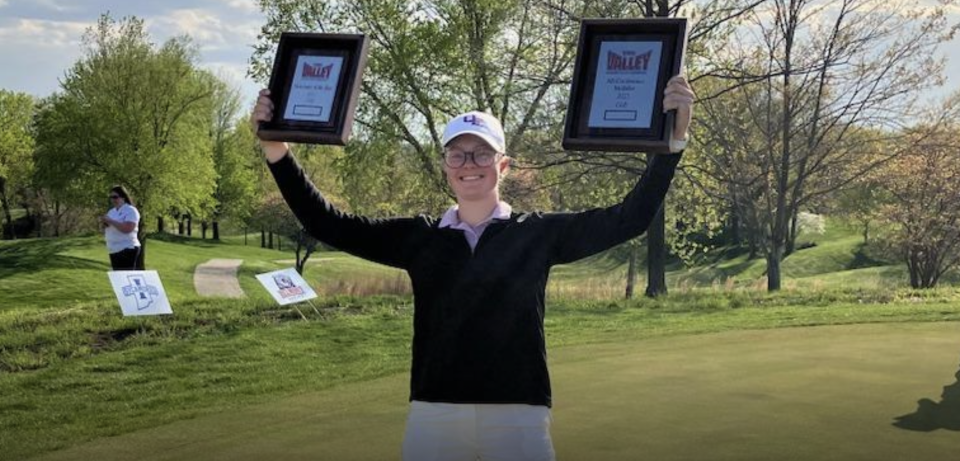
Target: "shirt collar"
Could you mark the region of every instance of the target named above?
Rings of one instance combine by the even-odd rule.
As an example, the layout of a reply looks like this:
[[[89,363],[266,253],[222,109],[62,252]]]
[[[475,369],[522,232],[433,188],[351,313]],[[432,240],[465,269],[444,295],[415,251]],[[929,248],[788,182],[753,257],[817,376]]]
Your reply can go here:
[[[506,220],[510,218],[512,211],[512,207],[505,202],[499,201],[490,215],[477,226],[486,224],[493,220]],[[462,223],[459,218],[458,213],[458,205],[452,205],[444,214],[439,225],[440,228],[450,227],[454,227],[458,226]]]

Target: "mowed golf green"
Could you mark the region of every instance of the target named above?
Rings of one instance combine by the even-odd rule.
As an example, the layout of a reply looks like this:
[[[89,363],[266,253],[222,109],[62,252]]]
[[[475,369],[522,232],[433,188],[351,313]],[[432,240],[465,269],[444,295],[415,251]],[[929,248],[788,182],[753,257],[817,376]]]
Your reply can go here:
[[[555,348],[550,356],[555,398],[553,436],[559,460],[960,460],[956,391],[960,361],[960,322],[828,326],[674,336],[619,343]],[[37,458],[44,460],[381,460],[398,459],[406,409],[407,375],[397,375],[178,422],[111,438],[104,438]],[[911,415],[903,423],[914,430],[894,426],[896,418]],[[918,415],[918,400],[929,400]]]

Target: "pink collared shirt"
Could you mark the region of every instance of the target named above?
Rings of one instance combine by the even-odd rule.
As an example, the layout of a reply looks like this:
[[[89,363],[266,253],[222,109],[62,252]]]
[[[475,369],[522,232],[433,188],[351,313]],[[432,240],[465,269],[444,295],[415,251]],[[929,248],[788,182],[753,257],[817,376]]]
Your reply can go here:
[[[482,234],[486,228],[494,219],[505,220],[510,218],[512,211],[512,206],[500,200],[489,216],[481,222],[475,227],[461,221],[458,214],[458,205],[454,205],[445,212],[439,225],[440,228],[450,227],[449,228],[462,230],[471,250],[475,250],[478,242]]]

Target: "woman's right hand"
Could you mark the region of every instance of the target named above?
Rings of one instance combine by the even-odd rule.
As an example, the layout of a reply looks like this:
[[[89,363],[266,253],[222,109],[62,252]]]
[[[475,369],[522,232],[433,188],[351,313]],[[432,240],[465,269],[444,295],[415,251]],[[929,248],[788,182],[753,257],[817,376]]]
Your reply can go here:
[[[251,117],[251,122],[255,135],[259,130],[259,126],[261,122],[267,122],[273,118],[274,105],[270,97],[270,91],[267,89],[261,89],[257,102]],[[288,145],[284,142],[268,141],[260,139],[260,143],[266,158],[269,163],[275,163],[284,157],[289,149]]]

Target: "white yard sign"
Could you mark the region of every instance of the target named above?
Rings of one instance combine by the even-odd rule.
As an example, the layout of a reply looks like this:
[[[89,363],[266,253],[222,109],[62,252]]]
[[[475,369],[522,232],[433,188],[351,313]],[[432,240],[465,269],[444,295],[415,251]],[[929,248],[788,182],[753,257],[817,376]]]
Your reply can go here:
[[[156,271],[113,271],[107,273],[122,310],[124,316],[136,316],[169,314],[173,313],[158,274]]]
[[[287,269],[256,275],[257,279],[261,283],[280,305],[287,305],[312,299],[317,297],[316,293],[306,282],[294,268]]]

